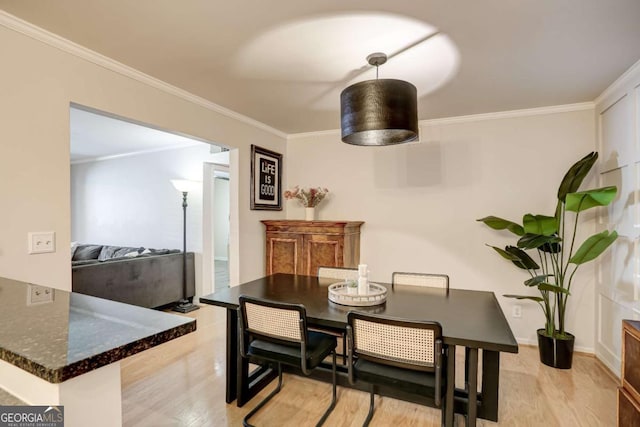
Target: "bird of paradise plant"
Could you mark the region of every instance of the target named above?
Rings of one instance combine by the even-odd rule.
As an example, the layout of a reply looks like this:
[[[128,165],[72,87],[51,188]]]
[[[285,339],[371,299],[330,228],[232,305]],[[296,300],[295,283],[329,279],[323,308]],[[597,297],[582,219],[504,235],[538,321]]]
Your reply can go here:
[[[518,237],[516,245],[508,245],[504,249],[489,245],[500,255],[522,269],[527,270],[530,276],[523,284],[528,287],[536,287],[540,296],[508,294],[503,296],[510,298],[531,300],[539,304],[545,316],[544,335],[558,339],[567,339],[566,324],[565,319],[567,306],[575,273],[580,266],[599,257],[618,237],[617,232],[605,230],[588,238],[577,247],[576,242],[580,214],[588,209],[609,205],[615,198],[617,191],[615,185],[590,190],[578,191],[581,184],[598,158],[597,152],[592,152],[574,164],[565,175],[559,187],[557,195],[557,207],[553,216],[525,214],[521,225],[511,221],[494,216],[488,216],[477,220],[496,230],[507,230]],[[572,222],[567,218],[569,211],[575,214]],[[529,255],[526,251],[533,251],[533,257]]]

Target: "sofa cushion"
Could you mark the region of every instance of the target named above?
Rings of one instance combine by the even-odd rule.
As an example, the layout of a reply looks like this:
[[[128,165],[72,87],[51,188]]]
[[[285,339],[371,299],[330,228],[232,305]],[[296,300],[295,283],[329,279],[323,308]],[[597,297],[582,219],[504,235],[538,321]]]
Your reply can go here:
[[[74,261],[85,260],[97,259],[103,247],[102,245],[95,245],[88,244],[84,245],[78,245],[75,250],[72,260]]]
[[[113,259],[117,258],[121,258],[129,254],[134,253],[139,254],[144,248],[114,246],[113,246],[104,245],[97,259],[100,261],[104,261]]]

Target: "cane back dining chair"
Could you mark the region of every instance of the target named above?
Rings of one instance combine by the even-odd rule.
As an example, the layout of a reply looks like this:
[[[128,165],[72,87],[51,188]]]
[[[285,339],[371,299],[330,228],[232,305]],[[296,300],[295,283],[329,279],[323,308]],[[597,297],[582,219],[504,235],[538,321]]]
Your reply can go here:
[[[374,414],[374,397],[377,385],[391,387],[430,398],[434,406],[441,408],[441,419],[444,424],[445,412],[454,408],[444,408],[443,396],[446,392],[446,349],[442,341],[442,329],[440,323],[428,321],[412,321],[355,311],[350,311],[347,318],[348,354],[348,376],[351,384],[361,382],[370,384],[370,402],[369,411],[363,426],[368,426]]]
[[[420,286],[440,288],[445,289],[447,292],[449,289],[449,276],[442,274],[413,273],[407,272],[394,272],[392,275],[392,288],[396,285],[405,285]]]
[[[319,266],[317,276],[320,277],[335,279],[344,280],[358,280],[358,271],[357,269],[341,267],[329,267]]]
[[[242,295],[239,298],[239,306],[238,311],[240,356],[254,362],[267,362],[277,365],[278,375],[278,383],[276,388],[243,418],[243,426],[250,426],[249,419],[254,415],[274,396],[282,389],[282,364],[299,367],[306,376],[328,356],[332,355],[332,401],[317,424],[318,427],[324,423],[336,404],[336,337],[308,330],[307,325],[306,310],[303,305],[276,302]]]
[[[341,267],[330,267],[320,266],[316,275],[320,278],[327,278],[345,281],[350,280],[358,281],[358,271],[357,269]],[[343,365],[346,365],[347,351],[345,330],[332,329],[328,328],[316,329],[310,329],[313,330],[333,335],[342,339],[342,350],[341,354],[343,362]]]

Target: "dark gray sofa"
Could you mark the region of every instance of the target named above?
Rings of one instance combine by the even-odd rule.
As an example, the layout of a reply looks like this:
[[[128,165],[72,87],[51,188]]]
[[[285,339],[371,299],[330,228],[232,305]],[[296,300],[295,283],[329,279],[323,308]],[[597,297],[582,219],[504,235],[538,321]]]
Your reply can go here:
[[[72,258],[72,291],[80,293],[149,308],[154,308],[169,305],[181,299],[183,295],[183,254],[178,250],[163,250],[102,245],[79,245],[75,248]],[[195,293],[194,254],[188,251],[187,256],[187,297],[191,299]]]

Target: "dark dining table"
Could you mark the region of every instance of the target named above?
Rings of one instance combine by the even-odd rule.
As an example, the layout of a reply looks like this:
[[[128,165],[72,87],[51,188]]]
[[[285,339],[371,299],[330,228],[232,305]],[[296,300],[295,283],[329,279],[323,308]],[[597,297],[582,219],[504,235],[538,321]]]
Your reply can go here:
[[[346,329],[348,311],[353,310],[377,313],[403,319],[436,321],[441,324],[444,344],[448,346],[447,386],[445,405],[466,416],[467,425],[475,426],[477,417],[493,421],[498,421],[500,352],[518,353],[518,345],[501,308],[493,292],[458,289],[449,290],[412,286],[393,286],[376,282],[388,288],[386,302],[380,305],[365,307],[354,307],[337,304],[328,300],[328,287],[337,280],[302,275],[286,274],[274,274],[236,286],[220,290],[200,298],[201,303],[227,308],[226,373],[226,402],[231,403],[235,400],[241,407],[276,376],[273,370],[264,366],[249,373],[249,362],[238,356],[237,310],[240,294],[282,302],[303,304],[306,308],[308,325],[329,328],[340,331]],[[455,388],[455,359],[456,347],[463,347],[465,352],[464,389]],[[399,390],[380,388],[379,394],[419,403],[428,404],[426,399]],[[330,381],[330,371],[316,370],[318,379]],[[339,385],[350,387],[344,371],[338,378]],[[453,426],[453,416],[448,414],[444,422],[448,426]],[[478,392],[478,369],[482,371],[480,392]]]

